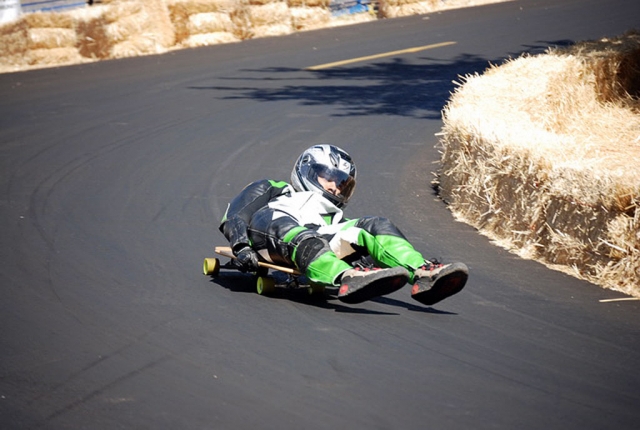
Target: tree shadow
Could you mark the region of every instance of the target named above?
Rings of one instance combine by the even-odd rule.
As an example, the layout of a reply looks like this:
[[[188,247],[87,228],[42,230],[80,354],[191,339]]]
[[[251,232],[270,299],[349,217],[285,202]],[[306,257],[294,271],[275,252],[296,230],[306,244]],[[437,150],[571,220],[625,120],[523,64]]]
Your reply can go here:
[[[490,59],[474,54],[460,54],[452,60],[444,60],[432,57],[413,58],[409,61],[402,58],[392,58],[377,62],[315,70],[280,67],[272,67],[261,69],[246,69],[239,71],[239,76],[214,78],[226,83],[235,81],[243,85],[190,86],[189,89],[214,91],[223,100],[248,99],[263,102],[295,101],[304,106],[335,106],[339,111],[332,116],[348,116],[387,115],[440,120],[442,110],[456,86],[454,81],[459,81],[460,76],[483,72],[493,64],[500,64],[506,60],[527,53],[532,55],[542,53],[552,46],[567,46],[574,42],[568,40],[553,41],[539,41],[532,45],[525,45],[523,51],[500,58]]]

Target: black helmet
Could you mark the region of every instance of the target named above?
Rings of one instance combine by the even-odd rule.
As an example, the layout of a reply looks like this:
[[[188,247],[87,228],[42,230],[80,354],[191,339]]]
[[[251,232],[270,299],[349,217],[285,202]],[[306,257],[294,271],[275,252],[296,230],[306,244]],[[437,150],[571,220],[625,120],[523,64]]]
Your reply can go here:
[[[313,146],[303,152],[297,160],[291,174],[292,186],[298,191],[313,191],[321,195],[340,208],[345,207],[354,191],[356,183],[356,167],[348,153],[336,146],[323,144]],[[335,183],[337,190],[335,194],[327,190],[320,184],[318,177]]]

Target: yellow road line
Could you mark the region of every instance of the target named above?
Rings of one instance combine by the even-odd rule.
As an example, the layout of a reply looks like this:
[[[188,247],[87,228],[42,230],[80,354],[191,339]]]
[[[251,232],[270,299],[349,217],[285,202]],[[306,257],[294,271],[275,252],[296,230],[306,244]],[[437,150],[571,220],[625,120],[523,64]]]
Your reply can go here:
[[[452,45],[458,43],[453,41],[445,42],[434,44],[417,47],[394,51],[373,55],[361,57],[340,61],[329,63],[308,67],[304,70],[314,71],[359,62],[403,54],[419,52],[425,50],[437,48]]]
[[[624,298],[610,299],[604,299],[598,301],[601,303],[613,302],[622,301],[633,301],[640,300],[640,298],[632,297],[628,298]]]

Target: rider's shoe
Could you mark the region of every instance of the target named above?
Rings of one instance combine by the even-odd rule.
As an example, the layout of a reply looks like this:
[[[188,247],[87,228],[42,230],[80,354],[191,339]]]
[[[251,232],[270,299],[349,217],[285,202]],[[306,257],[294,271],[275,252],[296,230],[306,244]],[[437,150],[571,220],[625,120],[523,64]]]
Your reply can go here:
[[[378,268],[370,269],[367,268],[363,269],[358,267],[353,269],[349,269],[344,272],[342,276],[338,297],[340,301],[351,304],[360,303],[376,297],[389,294],[401,288],[408,282],[410,275],[408,271],[401,267],[388,268],[382,269]]]
[[[414,278],[416,282],[412,289],[411,297],[416,300],[426,305],[430,306],[461,291],[464,287],[468,278],[468,267],[463,263],[440,264],[436,262],[427,261],[424,265],[417,269],[414,273]]]

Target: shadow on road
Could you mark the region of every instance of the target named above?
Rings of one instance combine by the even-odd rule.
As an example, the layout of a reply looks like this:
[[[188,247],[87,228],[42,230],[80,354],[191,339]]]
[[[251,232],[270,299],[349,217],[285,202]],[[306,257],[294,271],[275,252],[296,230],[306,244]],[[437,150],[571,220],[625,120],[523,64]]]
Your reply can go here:
[[[332,116],[390,115],[440,120],[442,110],[456,86],[454,81],[460,81],[460,76],[483,72],[492,64],[501,64],[506,58],[489,59],[473,54],[460,54],[451,61],[430,57],[420,57],[410,61],[400,58],[392,58],[375,63],[345,66],[316,70],[303,70],[295,68],[279,67],[240,70],[238,76],[212,78],[217,81],[235,82],[239,85],[190,86],[189,89],[220,92],[220,98],[225,100],[248,99],[263,102],[296,101],[305,106],[333,105],[340,110]],[[573,42],[568,40],[540,41],[535,44],[523,46],[523,51],[508,56],[514,58],[525,52],[532,55],[543,53],[550,46],[567,46]]]
[[[280,287],[276,288],[276,291],[264,298],[275,300],[288,300],[294,302],[343,313],[383,315],[399,315],[393,312],[378,311],[366,308],[366,303],[361,304],[356,307],[347,306],[338,301],[336,297],[337,289],[328,289],[328,294],[322,295],[310,295],[305,287],[299,288],[287,288],[279,281]],[[256,294],[255,276],[248,274],[226,272],[211,278],[211,283],[215,284],[234,292]],[[406,302],[388,297],[378,297],[370,301],[379,304],[407,309],[411,311],[443,315],[456,315],[453,313],[439,310],[432,308]]]

